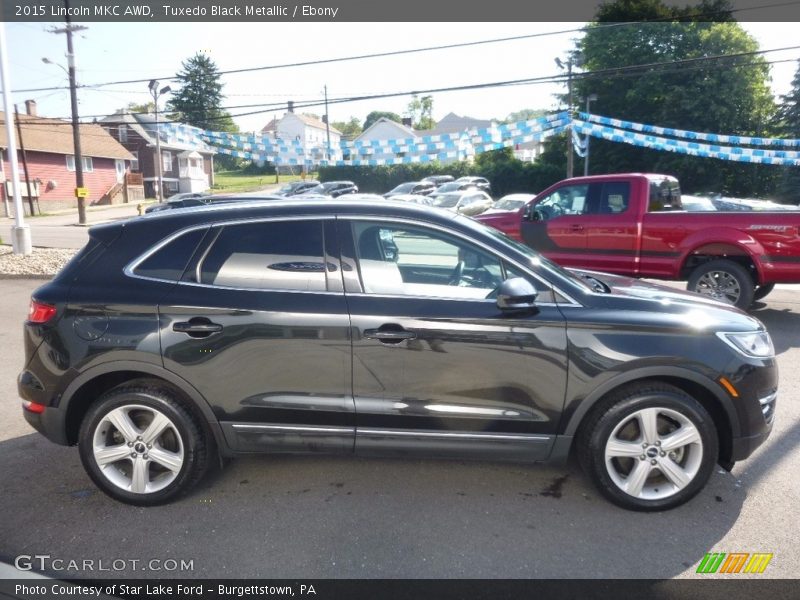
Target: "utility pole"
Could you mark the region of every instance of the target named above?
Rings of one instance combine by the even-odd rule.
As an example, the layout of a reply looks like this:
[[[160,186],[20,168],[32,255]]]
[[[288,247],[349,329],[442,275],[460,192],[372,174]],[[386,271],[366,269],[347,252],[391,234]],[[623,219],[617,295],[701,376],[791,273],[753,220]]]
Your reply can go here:
[[[567,138],[567,178],[572,178],[574,173],[574,166],[573,131],[571,123],[573,115],[572,88],[572,69],[573,65],[572,58],[569,58],[567,62],[568,78],[568,113],[570,121]]]
[[[585,146],[584,169],[584,176],[588,176],[589,170],[589,165],[590,143],[591,136],[587,133],[585,137]],[[586,99],[586,110],[587,116],[590,112],[590,104],[598,99],[597,94],[589,94]]]
[[[325,84],[324,88],[325,110],[325,119],[326,129],[327,143],[327,147],[326,158],[330,164],[331,153],[330,130],[329,119],[328,106],[327,85]]]
[[[0,84],[2,84],[2,91],[4,106],[5,127],[7,136],[8,152],[13,187],[15,223],[12,227],[12,245],[14,254],[30,255],[32,251],[30,232],[30,227],[24,224],[24,209],[22,203],[20,188],[19,167],[17,157],[16,137],[14,132],[13,113],[10,109],[12,105],[9,79],[8,74],[7,53],[4,23],[0,22]]]
[[[73,136],[76,183],[75,194],[77,201],[79,224],[86,225],[86,219],[84,177],[79,124],[75,60],[72,35],[73,31],[81,31],[88,28],[83,26],[71,25],[69,0],[64,0],[66,11],[65,21],[66,27],[59,29],[51,29],[51,33],[65,33],[67,40],[67,49],[68,69]]]
[[[22,155],[23,169],[25,174],[25,178],[30,212],[30,217],[35,215],[32,192],[26,155],[17,106],[15,103],[14,109],[17,131],[21,153]]]

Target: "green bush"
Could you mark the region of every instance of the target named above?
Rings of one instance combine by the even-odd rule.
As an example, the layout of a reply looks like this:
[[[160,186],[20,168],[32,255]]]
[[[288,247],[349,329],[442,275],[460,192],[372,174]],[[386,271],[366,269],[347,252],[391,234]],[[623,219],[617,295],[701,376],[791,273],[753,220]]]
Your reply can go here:
[[[367,193],[384,193],[405,182],[418,181],[429,175],[451,175],[455,178],[468,175],[485,177],[491,182],[493,195],[497,198],[510,193],[537,193],[553,183],[563,178],[563,170],[557,165],[546,163],[525,163],[514,158],[511,148],[478,154],[473,163],[461,162],[442,164],[437,162],[421,164],[412,164],[385,166],[345,166],[321,167],[319,171],[320,181],[348,180],[356,183],[361,191]]]

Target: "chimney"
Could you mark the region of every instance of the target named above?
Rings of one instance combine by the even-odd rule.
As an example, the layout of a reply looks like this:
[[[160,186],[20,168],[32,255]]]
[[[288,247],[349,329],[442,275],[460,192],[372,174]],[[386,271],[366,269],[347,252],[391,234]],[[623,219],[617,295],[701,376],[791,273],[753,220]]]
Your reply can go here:
[[[288,112],[290,113],[294,113],[294,101],[288,101]]]
[[[25,101],[26,112],[28,116],[37,117],[37,104],[35,100],[30,99]]]
[[[402,124],[408,127],[412,127],[413,123],[413,121],[412,117],[403,117],[402,120]]]

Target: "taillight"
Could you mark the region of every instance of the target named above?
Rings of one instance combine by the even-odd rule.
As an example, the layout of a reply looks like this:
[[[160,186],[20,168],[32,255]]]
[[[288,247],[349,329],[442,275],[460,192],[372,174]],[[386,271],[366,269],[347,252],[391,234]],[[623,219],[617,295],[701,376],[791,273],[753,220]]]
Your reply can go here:
[[[40,414],[44,413],[46,407],[41,404],[29,401],[24,401],[24,399],[22,403],[24,409],[28,411],[36,414]]]
[[[31,299],[28,322],[36,324],[40,324],[45,323],[51,319],[56,313],[56,307],[52,305],[36,301],[37,300]]]

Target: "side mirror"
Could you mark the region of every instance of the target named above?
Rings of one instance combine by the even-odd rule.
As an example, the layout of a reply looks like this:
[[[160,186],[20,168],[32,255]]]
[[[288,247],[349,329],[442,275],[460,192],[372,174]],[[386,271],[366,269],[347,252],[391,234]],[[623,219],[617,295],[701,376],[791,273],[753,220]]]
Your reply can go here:
[[[534,208],[534,204],[535,203],[531,202],[526,205],[523,214],[523,220],[529,221],[533,221]]]
[[[536,301],[537,292],[530,282],[525,279],[517,277],[508,279],[502,282],[498,288],[496,304],[501,311],[508,312],[529,311],[536,308],[535,299]]]

